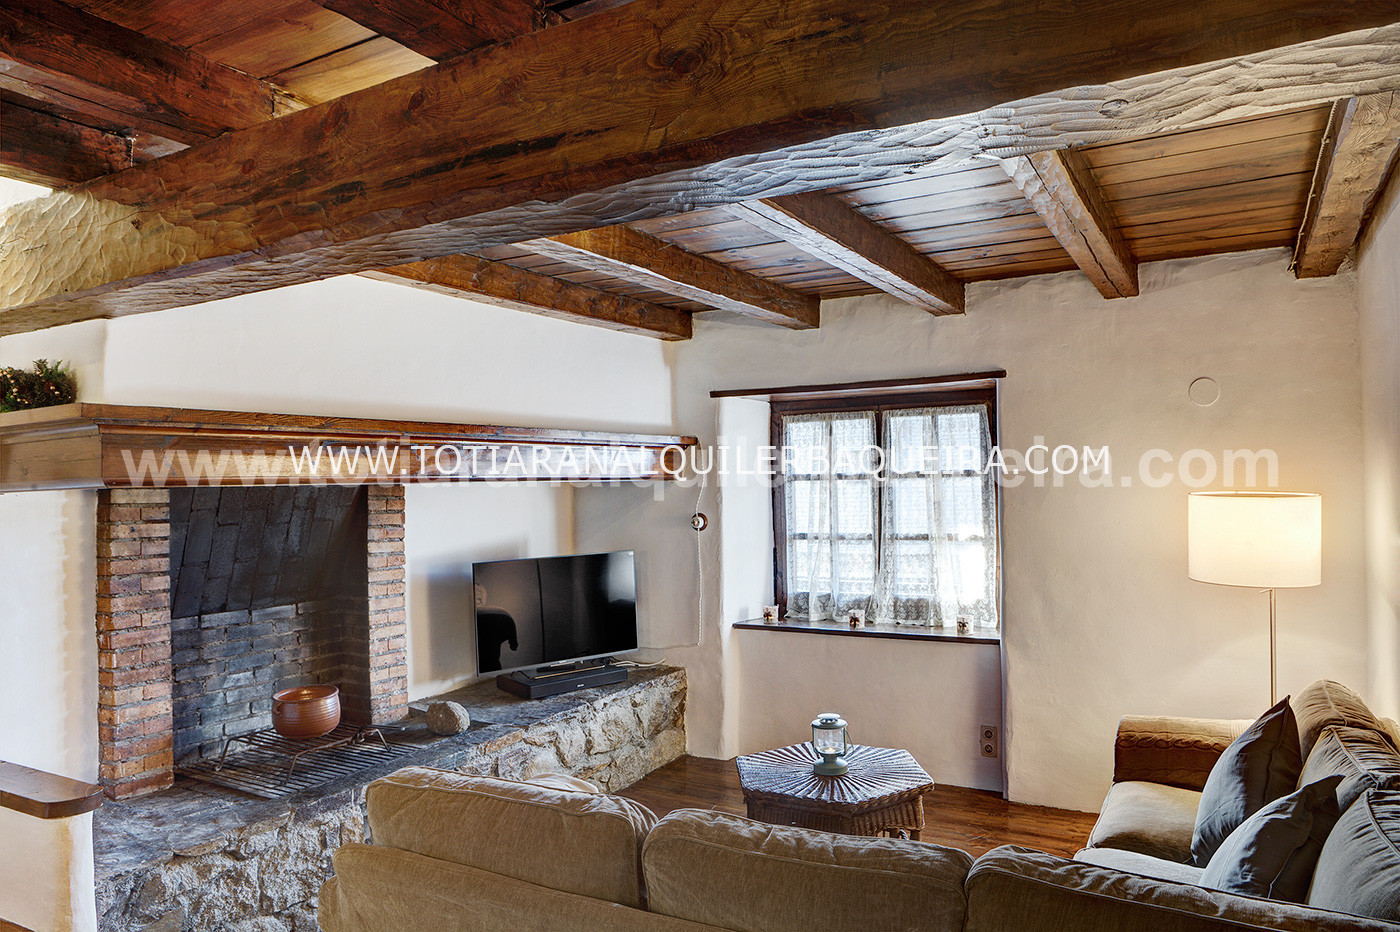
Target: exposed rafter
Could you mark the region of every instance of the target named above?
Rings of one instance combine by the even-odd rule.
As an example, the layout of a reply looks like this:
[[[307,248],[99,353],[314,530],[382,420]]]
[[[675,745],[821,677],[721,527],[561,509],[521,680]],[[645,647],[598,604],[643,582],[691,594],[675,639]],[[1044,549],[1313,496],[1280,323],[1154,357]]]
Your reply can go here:
[[[692,317],[683,311],[547,276],[469,255],[458,255],[360,273],[366,277],[399,284],[405,284],[501,307],[599,326],[614,330],[674,340],[689,339],[692,333]]]
[[[1111,206],[1103,195],[1082,155],[1072,149],[1040,152],[1004,160],[1002,167],[1051,232],[1105,298],[1134,296],[1138,294],[1137,264],[1121,234]]]
[[[830,194],[810,193],[734,204],[727,208],[732,215],[760,228],[820,260],[841,269],[884,292],[936,315],[964,312],[964,284],[902,240]]]
[[[338,13],[429,58],[440,61],[454,57],[470,50],[531,32],[545,24],[543,9],[532,0],[394,0],[393,4],[378,0],[315,0],[320,6]]]
[[[1324,138],[1304,220],[1297,239],[1293,261],[1295,275],[1301,279],[1334,275],[1359,237],[1374,202],[1395,164],[1400,138],[1400,94],[1394,91],[1339,101],[1333,108],[1328,135]]]
[[[136,129],[186,144],[261,123],[297,107],[294,101],[274,86],[180,48],[143,35],[54,0],[6,0],[0,7],[0,88],[34,101],[43,109],[107,130]]]
[[[18,105],[0,96],[0,170],[6,177],[50,187],[64,187],[129,167],[133,163],[131,142],[123,136],[105,132]]]
[[[202,145],[12,210],[0,240],[0,333],[157,309],[681,210],[703,198],[715,204],[830,187],[832,172],[854,165],[885,173],[900,171],[900,159],[925,157],[918,144],[938,128],[908,124],[974,112],[1012,100],[1287,46],[1344,32],[1391,24],[1400,17],[1391,4],[1281,0],[1264,7],[1199,0],[1126,0],[1109,6],[1025,5],[1014,0],[967,0],[957,18],[936,4],[871,5],[850,0],[655,0],[601,13],[476,53]],[[1393,71],[1372,71],[1375,81],[1395,80]]]
[[[525,243],[524,247],[542,255],[718,309],[728,310],[794,329],[810,329],[819,325],[819,299],[680,248],[622,224]]]

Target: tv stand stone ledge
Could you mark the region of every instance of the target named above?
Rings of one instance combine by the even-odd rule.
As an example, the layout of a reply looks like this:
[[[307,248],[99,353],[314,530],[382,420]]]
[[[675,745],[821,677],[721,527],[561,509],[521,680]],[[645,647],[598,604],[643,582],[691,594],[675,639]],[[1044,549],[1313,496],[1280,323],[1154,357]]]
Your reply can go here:
[[[365,839],[364,786],[403,766],[421,765],[521,780],[548,771],[565,772],[596,782],[608,791],[619,790],[685,753],[686,673],[677,667],[635,668],[627,682],[534,701],[519,700],[500,691],[489,679],[439,697],[463,703],[473,718],[472,730],[456,736],[426,740],[409,758],[289,799],[268,801],[182,779],[171,790],[134,800],[108,803],[95,814],[94,831],[99,928],[105,932],[315,932],[316,896],[331,871],[330,853],[341,844]]]

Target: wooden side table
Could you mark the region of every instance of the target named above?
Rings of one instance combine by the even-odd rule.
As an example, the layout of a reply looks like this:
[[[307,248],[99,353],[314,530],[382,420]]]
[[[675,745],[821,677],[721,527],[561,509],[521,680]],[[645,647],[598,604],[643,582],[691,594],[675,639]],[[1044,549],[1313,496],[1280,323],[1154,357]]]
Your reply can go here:
[[[891,833],[917,840],[924,825],[923,794],[935,788],[931,778],[907,751],[854,745],[846,756],[849,766],[847,775],[826,778],[812,773],[812,765],[820,759],[810,743],[806,743],[738,757],[736,761],[749,818],[773,824],[794,825],[842,834],[872,836]]]

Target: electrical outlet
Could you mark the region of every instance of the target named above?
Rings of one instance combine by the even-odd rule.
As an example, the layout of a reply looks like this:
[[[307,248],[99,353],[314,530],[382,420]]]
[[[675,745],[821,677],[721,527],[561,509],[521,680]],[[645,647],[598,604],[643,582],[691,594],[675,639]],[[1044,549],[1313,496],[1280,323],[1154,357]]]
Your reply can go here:
[[[979,730],[979,743],[981,750],[981,756],[989,758],[997,758],[999,754],[999,727],[991,725],[982,725]]]

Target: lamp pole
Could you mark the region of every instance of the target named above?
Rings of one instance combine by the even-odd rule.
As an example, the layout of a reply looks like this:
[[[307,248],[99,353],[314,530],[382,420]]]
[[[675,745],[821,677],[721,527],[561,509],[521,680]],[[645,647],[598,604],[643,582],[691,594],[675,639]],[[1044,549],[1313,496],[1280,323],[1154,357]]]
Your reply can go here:
[[[1276,611],[1276,589],[1268,588],[1270,616],[1270,640],[1271,644],[1270,657],[1270,707],[1277,703],[1276,690],[1277,662]]]

